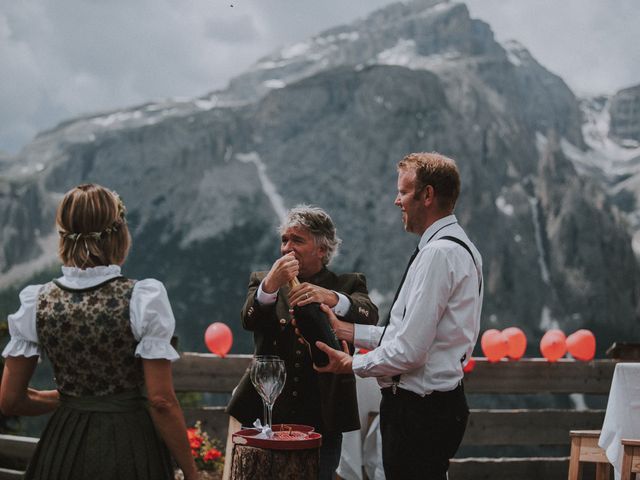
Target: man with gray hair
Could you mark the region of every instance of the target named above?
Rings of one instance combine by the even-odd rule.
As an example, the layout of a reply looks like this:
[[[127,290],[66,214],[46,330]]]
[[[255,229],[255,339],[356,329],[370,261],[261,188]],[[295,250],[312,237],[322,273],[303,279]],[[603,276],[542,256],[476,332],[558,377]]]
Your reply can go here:
[[[251,273],[247,298],[241,313],[242,327],[254,333],[255,355],[276,355],[284,360],[287,372],[286,384],[274,407],[273,423],[294,423],[311,425],[324,436],[320,456],[320,479],[333,479],[339,461],[342,433],[360,428],[354,374],[317,373],[314,369],[308,348],[300,343],[291,322],[290,309],[297,305],[304,305],[315,302],[327,305],[337,317],[346,322],[375,325],[378,319],[377,308],[369,298],[365,276],[359,273],[336,274],[327,268],[341,242],[336,233],[336,229],[329,215],[319,207],[300,205],[288,211],[286,219],[280,227],[281,241],[280,250],[281,256],[273,264],[270,271]],[[262,403],[246,372],[227,407],[227,412],[245,425],[250,425],[263,414]],[[288,283],[297,276],[301,284],[290,289]]]

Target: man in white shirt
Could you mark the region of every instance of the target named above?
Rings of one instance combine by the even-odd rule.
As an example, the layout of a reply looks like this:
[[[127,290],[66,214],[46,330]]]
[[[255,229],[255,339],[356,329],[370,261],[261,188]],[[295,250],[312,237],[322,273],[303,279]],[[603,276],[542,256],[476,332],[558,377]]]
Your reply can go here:
[[[339,339],[353,342],[357,347],[372,349],[369,353],[352,357],[318,342],[317,346],[330,356],[330,364],[317,371],[340,373],[353,372],[362,377],[377,377],[382,393],[380,412],[384,470],[387,480],[402,479],[445,479],[450,459],[458,449],[466,427],[468,410],[462,384],[464,362],[470,357],[478,336],[482,303],[482,289],[481,256],[458,223],[453,211],[460,189],[459,173],[454,160],[435,153],[415,153],[406,156],[398,165],[398,193],[394,204],[401,209],[405,230],[421,237],[396,294],[389,316],[377,326],[351,324],[338,320],[328,307],[323,306]]]

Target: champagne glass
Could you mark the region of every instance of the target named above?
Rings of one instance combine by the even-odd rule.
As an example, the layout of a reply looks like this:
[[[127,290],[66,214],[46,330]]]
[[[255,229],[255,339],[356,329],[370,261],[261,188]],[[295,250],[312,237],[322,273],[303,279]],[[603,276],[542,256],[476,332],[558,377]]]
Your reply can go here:
[[[276,356],[256,356],[253,361],[250,371],[250,377],[253,384],[263,401],[263,410],[266,410],[265,421],[265,426],[272,427],[272,411],[275,401],[283,389],[286,379],[286,368],[283,360]]]
[[[258,355],[253,358],[252,363],[250,369],[250,379],[254,387],[259,394],[260,390],[258,384],[257,375],[259,370],[256,366],[257,362],[262,362],[272,360],[279,360],[280,358],[275,355]],[[263,426],[266,426],[267,418],[267,407],[266,403],[264,399],[262,399],[263,407],[263,419],[262,417]]]

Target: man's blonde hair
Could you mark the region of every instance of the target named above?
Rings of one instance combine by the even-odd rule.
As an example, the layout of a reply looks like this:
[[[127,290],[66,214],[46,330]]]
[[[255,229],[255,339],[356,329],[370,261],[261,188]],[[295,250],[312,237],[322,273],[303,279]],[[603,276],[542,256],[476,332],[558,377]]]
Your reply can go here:
[[[131,239],[125,217],[125,207],[119,196],[114,192],[96,184],[82,184],[72,189],[66,193],[57,210],[56,222],[60,237],[58,254],[64,265],[73,267],[84,268],[114,264],[121,265],[126,258],[131,245]]]
[[[399,171],[414,170],[416,174],[415,188],[414,192],[416,197],[427,185],[431,185],[435,191],[436,199],[439,208],[443,211],[451,212],[454,208],[460,192],[460,175],[456,164],[454,160],[438,153],[434,152],[431,153],[422,152],[408,154],[399,162],[397,167]]]

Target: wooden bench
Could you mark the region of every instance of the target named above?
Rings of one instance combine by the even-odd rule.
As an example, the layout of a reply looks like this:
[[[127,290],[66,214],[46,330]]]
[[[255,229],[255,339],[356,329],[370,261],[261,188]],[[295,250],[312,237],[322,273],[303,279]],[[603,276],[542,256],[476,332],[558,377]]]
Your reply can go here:
[[[604,400],[608,394],[616,360],[597,360],[587,363],[564,359],[552,364],[543,359],[522,359],[516,362],[505,361],[490,363],[483,359],[476,359],[476,367],[465,377],[465,390],[468,395],[472,409],[463,447],[481,447],[490,452],[498,448],[516,446],[520,448],[559,446],[567,451],[562,456],[525,456],[493,459],[491,455],[453,459],[450,471],[450,480],[500,479],[567,479],[569,464],[569,431],[574,430],[592,430],[601,428],[604,417],[604,409],[579,411],[575,409],[530,409],[523,403],[515,408],[478,408],[474,399],[488,395],[507,398],[518,404],[518,396],[533,394],[565,395],[574,393],[600,395]],[[230,355],[223,359],[210,354],[185,353],[173,366],[175,389],[179,392],[208,392],[229,395],[251,362],[251,355]],[[192,425],[200,419],[204,429],[224,443],[229,420],[222,405],[204,407],[184,409],[187,424]],[[4,451],[0,443],[0,452]]]
[[[455,458],[451,465],[449,479],[506,479],[510,478],[529,479],[566,479],[568,475],[570,435],[571,430],[593,430],[601,428],[604,417],[604,409],[578,410],[574,408],[556,409],[537,409],[526,407],[526,401],[522,400],[523,407],[514,409],[473,409],[476,395],[490,394],[499,398],[508,396],[510,403],[518,403],[520,396],[532,394],[544,394],[548,396],[564,396],[577,393],[602,396],[603,404],[609,392],[615,364],[615,360],[597,360],[590,362],[577,362],[566,358],[552,364],[543,359],[522,359],[516,362],[504,360],[493,364],[483,359],[476,359],[476,367],[465,378],[465,387],[471,408],[469,423],[461,449],[464,453],[465,447],[490,447],[516,446],[525,451],[528,447],[558,448],[567,452],[559,456],[530,456],[499,458]]]
[[[33,454],[35,450],[37,442],[37,438],[0,434],[0,462],[8,460],[10,461],[11,468],[5,468],[2,463],[0,465],[0,480],[15,480],[22,479],[24,472],[29,460]]]
[[[600,429],[604,418],[604,409],[578,411],[574,409],[532,409],[531,408],[489,409],[472,408],[463,446],[486,447],[515,446],[523,447],[546,446],[565,447],[566,454],[558,457],[472,458],[455,458],[449,471],[451,479],[557,479],[567,479],[569,464],[570,431]],[[600,395],[607,399],[616,362],[612,360],[599,360],[584,363],[565,359],[552,364],[543,359],[525,359],[515,362],[505,361],[490,363],[483,359],[476,359],[475,369],[465,377],[465,388],[473,408],[475,395],[518,395],[538,394],[565,395],[575,393]],[[176,390],[216,392],[230,391],[237,383],[245,368],[250,364],[251,356],[233,356],[233,365],[229,363],[232,358],[222,359],[209,355],[189,354],[174,364]],[[221,439],[226,437],[228,418],[221,406],[184,410],[188,424],[200,419],[211,434]]]

